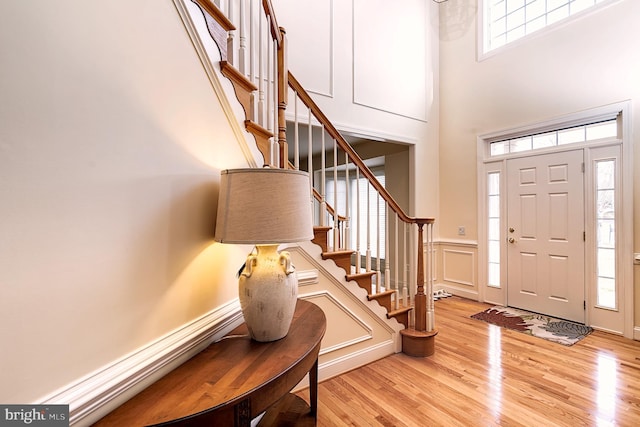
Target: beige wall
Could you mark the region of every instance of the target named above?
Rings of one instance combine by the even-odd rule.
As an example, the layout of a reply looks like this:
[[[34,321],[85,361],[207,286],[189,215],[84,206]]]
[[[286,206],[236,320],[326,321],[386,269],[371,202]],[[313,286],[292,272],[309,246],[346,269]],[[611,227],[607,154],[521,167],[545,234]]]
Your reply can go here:
[[[2,292],[0,300],[0,403],[29,403],[41,398],[236,297],[235,271],[245,258],[244,251],[212,243],[219,169],[247,165],[247,161],[233,142],[233,136],[171,0],[162,1],[118,0],[106,2],[63,0],[52,2],[0,2],[0,281]]]
[[[640,129],[640,52],[636,42],[640,37],[640,1],[621,0],[569,23],[530,38],[480,61],[476,54],[476,22],[469,17],[477,2],[472,0],[447,1],[441,5],[440,80],[441,101],[440,106],[440,211],[438,216],[440,236],[445,239],[458,239],[457,226],[464,225],[467,232],[464,238],[473,241],[478,238],[477,222],[476,139],[479,135],[524,125],[621,101],[632,100],[633,129]],[[634,178],[635,232],[634,238],[636,249],[640,246],[640,174],[636,166]],[[633,139],[636,165],[640,164],[640,136],[636,130]],[[636,302],[640,293],[639,280],[636,273]],[[640,317],[640,304],[636,303],[636,326]]]

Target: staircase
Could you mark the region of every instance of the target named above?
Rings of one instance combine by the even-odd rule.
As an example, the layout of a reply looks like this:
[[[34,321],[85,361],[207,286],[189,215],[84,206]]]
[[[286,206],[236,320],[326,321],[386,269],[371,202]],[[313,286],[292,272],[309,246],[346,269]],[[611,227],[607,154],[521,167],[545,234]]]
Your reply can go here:
[[[314,213],[314,243],[321,248],[323,261],[332,261],[344,271],[344,280],[356,282],[367,294],[367,300],[376,302],[385,308],[387,319],[395,319],[406,328],[401,331],[403,353],[424,358],[434,352],[435,325],[432,294],[433,236],[433,218],[408,217],[368,167],[324,114],[286,66],[286,31],[278,26],[271,0],[191,0],[203,14],[209,35],[220,51],[220,72],[232,82],[235,94],[244,112],[244,127],[253,138],[266,166],[304,170],[309,173],[313,199],[310,207]],[[417,247],[410,244],[415,238],[418,242]],[[368,199],[373,194],[374,202]]]

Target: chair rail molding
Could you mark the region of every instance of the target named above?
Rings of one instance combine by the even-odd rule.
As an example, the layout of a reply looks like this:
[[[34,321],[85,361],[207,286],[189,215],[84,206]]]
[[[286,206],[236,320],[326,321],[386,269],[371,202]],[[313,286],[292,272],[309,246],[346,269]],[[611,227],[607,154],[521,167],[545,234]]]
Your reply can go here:
[[[90,425],[158,379],[203,349],[214,340],[223,336],[243,322],[239,301],[236,299],[205,314],[146,345],[54,392],[38,400],[38,404],[70,404],[70,425]]]

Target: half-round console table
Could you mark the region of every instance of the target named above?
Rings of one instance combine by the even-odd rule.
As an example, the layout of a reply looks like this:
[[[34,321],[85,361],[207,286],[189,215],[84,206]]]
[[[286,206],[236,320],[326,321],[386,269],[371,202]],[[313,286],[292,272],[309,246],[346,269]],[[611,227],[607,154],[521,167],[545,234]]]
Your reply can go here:
[[[315,418],[317,408],[318,360],[320,344],[326,329],[326,318],[321,309],[310,302],[299,300],[288,335],[280,340],[267,343],[256,342],[249,338],[245,325],[241,325],[221,340],[214,343],[97,422],[94,426],[126,426],[130,427],[153,425],[190,426],[250,426],[251,420],[266,411],[285,396],[309,373],[310,391],[310,413]]]

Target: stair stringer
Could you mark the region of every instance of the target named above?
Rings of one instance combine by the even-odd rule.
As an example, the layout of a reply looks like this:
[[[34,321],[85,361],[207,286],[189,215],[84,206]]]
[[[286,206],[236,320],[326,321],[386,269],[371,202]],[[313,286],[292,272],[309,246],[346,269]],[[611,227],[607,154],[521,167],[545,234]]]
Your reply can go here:
[[[283,250],[288,251],[296,268],[299,284],[299,298],[314,302],[322,308],[327,318],[327,330],[321,346],[319,362],[319,374],[321,379],[327,379],[387,356],[401,351],[402,339],[399,331],[405,327],[395,319],[387,319],[386,310],[376,302],[367,300],[367,292],[354,281],[347,281],[344,270],[339,267],[331,260],[322,260],[321,248],[311,242],[303,242],[296,245],[282,246]]]
[[[236,94],[232,81],[223,75],[221,69],[221,54],[217,45],[209,33],[203,13],[199,7],[190,0],[173,0],[187,33],[190,38],[212,87],[230,125],[238,143],[247,161],[247,165],[251,167],[262,167],[265,161],[263,155],[259,150],[254,136],[246,130],[245,121],[245,111]]]

